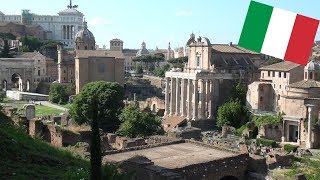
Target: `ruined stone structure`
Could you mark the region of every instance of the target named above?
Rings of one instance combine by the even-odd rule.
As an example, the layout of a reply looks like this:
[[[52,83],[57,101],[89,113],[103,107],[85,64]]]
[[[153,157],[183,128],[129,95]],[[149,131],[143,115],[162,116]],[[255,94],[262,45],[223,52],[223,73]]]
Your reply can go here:
[[[28,36],[33,36],[41,40],[43,40],[47,39],[47,34],[43,27],[39,25],[26,25],[15,22],[1,22],[1,11],[0,14],[0,32],[3,33],[10,33],[17,37],[19,39],[24,37],[25,36],[30,35]],[[18,46],[20,45],[18,44],[17,44]],[[11,45],[13,45],[12,43]]]
[[[304,67],[300,66],[300,65],[288,62],[282,62],[261,68],[261,76],[260,80],[249,85],[247,97],[248,106],[255,112],[267,111],[277,113],[284,113],[282,128],[282,142],[294,142],[301,146],[309,148],[316,147],[320,147],[320,132],[316,125],[319,121],[320,101],[319,102],[320,94],[320,65],[316,62],[312,60]]]
[[[0,12],[0,22],[11,22],[15,23],[22,24],[28,27],[33,26],[41,26],[45,32],[42,39],[51,39],[59,41],[66,45],[67,48],[75,48],[74,36],[75,38],[75,33],[81,29],[83,20],[83,14],[77,10],[78,5],[73,5],[71,0],[70,3],[65,10],[60,11],[57,15],[37,15],[32,13],[28,10],[22,10],[21,15],[6,15]]]
[[[213,120],[218,106],[230,95],[230,90],[235,81],[240,81],[243,83],[252,82],[255,78],[255,74],[256,66],[254,65],[254,61],[261,61],[260,54],[259,54],[243,49],[231,44],[227,45],[215,44],[211,44],[208,38],[200,37],[197,40],[193,33],[187,43],[188,59],[188,63],[185,67],[183,72],[179,69],[173,69],[169,72],[166,73],[165,112],[165,116],[169,117],[176,116],[180,116],[192,121],[205,120]]]
[[[26,58],[0,58],[0,84],[1,88],[5,91],[8,90],[12,90],[25,91],[29,92],[33,91],[35,87],[34,82],[34,60]]]
[[[131,178],[133,179],[137,178],[145,180],[167,179],[192,180],[196,179],[213,180],[218,180],[229,177],[240,180],[245,179],[249,158],[248,154],[224,149],[215,147],[198,142],[192,141],[181,142],[183,141],[172,144],[168,144],[161,146],[150,147],[150,148],[108,153],[103,159],[103,162],[118,162],[123,169],[130,171],[134,170],[137,173]]]
[[[36,85],[40,82],[49,82],[49,76],[47,76],[47,72],[46,61],[47,57],[43,55],[39,52],[35,51],[36,52],[28,52],[22,53],[17,56],[17,58],[26,58],[34,60],[34,79],[32,80]]]

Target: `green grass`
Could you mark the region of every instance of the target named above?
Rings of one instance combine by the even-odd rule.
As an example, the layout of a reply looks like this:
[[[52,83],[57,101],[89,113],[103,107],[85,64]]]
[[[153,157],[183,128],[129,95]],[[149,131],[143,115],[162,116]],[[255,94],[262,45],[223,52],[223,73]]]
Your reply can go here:
[[[59,114],[64,112],[64,111],[50,107],[49,107],[42,105],[36,105],[36,116],[40,116],[55,115],[59,115]]]
[[[62,179],[65,177],[71,176],[72,172],[78,172],[80,168],[87,171],[89,168],[89,162],[76,156],[70,152],[59,148],[55,148],[40,140],[31,138],[26,134],[7,123],[3,122],[5,118],[2,114],[1,116],[0,131],[0,177],[4,179]]]
[[[86,159],[81,158],[79,155],[66,150],[68,148],[57,148],[39,139],[34,139],[26,134],[19,128],[13,126],[11,120],[0,112],[0,179],[20,180],[21,179],[45,179],[80,180],[89,180],[90,172],[90,162]],[[102,166],[102,179],[109,180],[122,180],[129,179],[130,175],[119,172],[117,166],[111,164],[107,164]]]
[[[63,105],[58,105],[67,109],[69,109],[70,108],[72,104],[67,104]]]
[[[297,174],[302,173],[306,176],[308,180],[319,180],[320,174],[320,155],[315,155],[317,156],[313,156],[298,158],[295,159],[295,162],[293,166],[287,169],[281,169],[273,170],[273,178],[277,180],[278,179],[284,180],[288,179],[289,180],[294,179],[294,176]]]

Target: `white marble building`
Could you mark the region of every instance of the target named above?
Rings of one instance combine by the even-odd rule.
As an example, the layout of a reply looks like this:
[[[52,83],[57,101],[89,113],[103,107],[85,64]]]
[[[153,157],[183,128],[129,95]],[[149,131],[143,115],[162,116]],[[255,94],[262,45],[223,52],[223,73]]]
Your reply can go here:
[[[19,23],[27,25],[39,25],[45,29],[46,33],[46,38],[56,40],[64,43],[66,48],[74,48],[75,46],[74,39],[75,33],[81,30],[84,15],[79,11],[77,9],[78,5],[72,5],[72,0],[65,10],[60,11],[57,15],[39,15],[31,13],[29,10],[22,10],[22,13],[19,15],[6,15],[0,11],[0,22],[12,22]]]

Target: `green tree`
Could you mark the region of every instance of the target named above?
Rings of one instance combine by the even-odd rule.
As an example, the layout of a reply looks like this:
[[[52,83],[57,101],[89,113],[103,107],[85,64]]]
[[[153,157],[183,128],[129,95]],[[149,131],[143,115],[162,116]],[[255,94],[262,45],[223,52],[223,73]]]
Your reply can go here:
[[[4,40],[4,44],[2,52],[0,53],[0,57],[5,58],[11,58],[12,56],[10,54],[10,48],[8,42],[8,40]]]
[[[101,81],[97,81],[86,84],[81,91],[75,98],[73,103],[69,111],[72,118],[79,124],[88,123],[91,125],[91,129],[92,133],[90,146],[91,160],[90,159],[91,167],[91,179],[101,179],[101,157],[100,136],[99,127],[104,124],[113,125],[113,120],[119,115],[120,111],[123,106],[124,90],[122,86],[117,83]]]
[[[170,64],[165,64],[164,66],[157,68],[153,71],[154,75],[160,77],[165,77],[165,73],[170,70],[171,67]]]
[[[223,104],[223,105],[218,108],[217,121],[217,125],[218,127],[222,127],[226,125],[232,126],[236,128],[238,128],[242,125],[240,125],[241,119],[243,113],[243,109],[241,105],[240,101],[230,101]]]
[[[138,137],[144,137],[154,135],[160,135],[164,133],[163,129],[161,125],[161,119],[157,116],[149,112],[145,112],[133,106],[127,106],[122,112],[119,116],[119,118],[122,122],[119,129],[116,131],[121,135],[133,138]]]
[[[231,93],[231,94],[230,100],[233,101],[240,101],[241,105],[244,106],[246,105],[246,98],[247,88],[243,85],[238,82],[235,86],[233,86]]]
[[[168,63],[172,64],[174,68],[181,68],[183,69],[185,65],[185,63],[189,62],[188,61],[188,57],[187,56],[185,57],[173,58],[168,60]]]
[[[41,41],[37,38],[32,36],[24,36],[22,39],[22,51],[25,52],[31,52],[40,50],[41,45],[42,45]]]
[[[72,84],[68,84],[66,87],[66,93],[68,96],[75,95],[76,91],[76,88],[75,83],[70,83]]]
[[[136,66],[136,73],[141,74],[143,73],[143,68],[141,64],[139,62]]]
[[[52,83],[54,84],[51,84],[50,88],[49,97],[49,101],[53,103],[57,103],[62,104],[66,103],[68,100],[68,95],[66,91],[66,87],[64,85],[56,83]]]
[[[0,33],[0,39],[9,40],[16,40],[16,36],[10,33]]]

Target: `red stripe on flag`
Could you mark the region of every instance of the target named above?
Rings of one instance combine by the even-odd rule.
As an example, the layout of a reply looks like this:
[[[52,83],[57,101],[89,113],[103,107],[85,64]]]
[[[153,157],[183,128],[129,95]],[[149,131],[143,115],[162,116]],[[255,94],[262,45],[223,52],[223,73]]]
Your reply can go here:
[[[306,65],[308,62],[310,56],[316,33],[318,28],[319,22],[318,20],[307,17],[301,15],[297,15],[293,29],[289,42],[284,59],[284,60],[293,62],[299,64]]]

